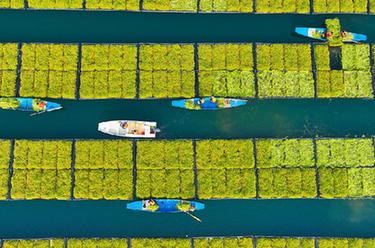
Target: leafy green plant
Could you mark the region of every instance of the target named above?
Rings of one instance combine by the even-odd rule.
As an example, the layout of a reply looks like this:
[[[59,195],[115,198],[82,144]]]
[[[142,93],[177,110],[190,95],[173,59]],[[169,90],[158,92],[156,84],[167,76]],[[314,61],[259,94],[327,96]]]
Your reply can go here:
[[[194,247],[197,248],[213,248],[217,247],[234,248],[245,248],[252,247],[252,242],[253,242],[252,238],[242,237],[237,237],[231,238],[233,237],[230,237],[226,238],[194,238]]]
[[[131,247],[136,248],[140,248],[153,247],[157,248],[168,247],[189,248],[191,247],[191,243],[190,239],[185,238],[187,239],[180,238],[176,239],[168,238],[156,239],[158,238],[134,238],[136,239],[131,239]]]
[[[75,98],[76,76],[78,56],[78,47],[75,45],[53,44],[25,44],[22,48],[22,58],[21,81],[20,95],[26,97],[32,97]]]
[[[19,108],[20,106],[20,101],[18,99],[14,98],[0,98],[0,108],[5,109],[11,109],[15,110]]]
[[[244,12],[249,13],[253,11],[252,5],[252,1],[250,0],[201,0],[200,3],[200,11],[203,12]]]
[[[80,94],[82,98],[134,98],[136,94],[136,66],[137,60],[136,55],[137,53],[135,45],[82,45],[81,82]]]
[[[370,48],[368,44],[355,44],[357,45],[349,44],[344,44],[342,48],[342,61],[343,69],[346,70],[353,71],[351,70],[356,70],[369,71],[370,69]]]
[[[42,9],[78,9],[82,8],[82,0],[61,0],[57,1],[41,0],[28,0],[28,6],[29,8]]]
[[[373,166],[375,162],[374,153],[374,148],[372,143],[372,139],[360,139],[319,139],[316,141],[317,147],[317,165],[321,167],[358,167]]]
[[[347,238],[320,238],[319,237],[318,242],[319,247],[323,248],[336,247],[373,247],[375,244],[375,240],[373,239],[367,239]]]
[[[139,9],[139,1],[135,0],[115,0],[111,1],[95,0],[86,0],[86,8],[89,9],[93,9],[112,10],[127,10],[138,11]]]
[[[18,62],[17,58],[18,56],[18,48],[16,43],[4,43],[0,45],[0,96],[15,96],[16,73]]]
[[[101,239],[96,238],[93,238],[89,239],[68,239],[68,243],[67,248],[92,247],[92,248],[97,247],[103,248],[107,247],[116,248],[127,248],[128,246],[128,240],[124,238],[111,238],[113,239],[105,238],[99,238]]]
[[[169,45],[164,45],[159,44],[155,45],[141,45],[140,50],[139,62],[140,70],[140,98],[185,97],[190,97],[194,96],[195,86],[194,59],[194,49],[192,45],[181,45],[177,44]]]
[[[0,1],[0,8],[4,8],[19,9],[24,8],[24,0],[10,0],[8,1]]]
[[[143,2],[143,9],[146,10],[151,10],[170,11],[181,11],[196,12],[197,10],[197,1],[195,0],[146,0],[144,1]]]
[[[279,247],[288,248],[292,248],[296,247],[303,248],[313,248],[315,247],[314,243],[314,239],[308,238],[257,238],[257,243],[256,247],[259,248]]]
[[[283,1],[275,0],[257,0],[256,3],[256,12],[261,13],[309,13],[310,11],[310,0],[287,0]]]
[[[330,60],[329,49],[328,45],[314,45],[314,53],[316,69],[319,70],[330,70]]]
[[[332,35],[329,37],[327,37],[328,43],[328,45],[334,47],[343,45],[343,39],[341,35],[341,27],[340,22],[338,18],[333,18],[335,19],[327,19],[326,18],[325,23],[327,30],[328,33],[329,31]],[[338,1],[327,1],[327,6],[328,12],[338,12],[340,11],[336,10],[336,6],[338,5]]]
[[[282,140],[278,139],[261,139],[256,141],[257,157],[257,167],[260,168],[295,167],[314,167],[314,154],[313,141],[309,139],[286,139]]]
[[[316,177],[314,168],[306,168],[302,169],[298,168],[291,168],[283,169],[274,168],[270,169],[259,169],[259,194],[261,198],[309,198],[316,197]]]
[[[64,246],[64,240],[62,239],[37,239],[33,240],[29,239],[31,240],[4,240],[3,246],[1,247],[6,248],[54,248],[63,248]]]

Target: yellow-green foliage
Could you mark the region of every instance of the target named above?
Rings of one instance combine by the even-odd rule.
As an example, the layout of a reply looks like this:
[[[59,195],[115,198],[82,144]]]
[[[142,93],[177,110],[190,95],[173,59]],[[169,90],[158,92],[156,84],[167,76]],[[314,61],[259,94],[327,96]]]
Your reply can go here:
[[[365,71],[369,71],[370,69],[370,45],[366,44],[344,44],[342,47],[342,62],[343,70],[349,71],[356,70]]]
[[[260,98],[275,97],[299,97],[310,98],[314,97],[314,82],[312,72],[311,49],[310,45],[284,44],[263,44],[257,45],[256,54],[257,58],[258,82],[258,93]]]
[[[4,8],[19,9],[24,8],[24,0],[3,0],[1,1],[0,2],[0,8]]]
[[[140,50],[139,64],[140,68],[140,97],[145,98],[183,97],[190,97],[194,96],[195,79],[194,66],[194,50],[193,45],[181,45],[177,44],[169,45],[164,45],[159,44],[155,45],[141,45]]]
[[[199,60],[199,89],[200,95],[205,96],[211,95],[220,96],[245,97],[254,97],[255,95],[253,65],[252,44],[203,44],[199,46],[198,52]]]
[[[146,10],[150,10],[169,11],[189,11],[187,12],[197,11],[197,0],[143,0],[143,9]]]
[[[0,45],[0,96],[15,96],[16,73],[18,62],[17,58],[18,56],[18,51],[17,44],[13,43],[4,43]]]
[[[371,248],[375,247],[375,239],[366,239],[346,238],[319,238],[318,240],[318,244],[319,248],[331,248],[335,247],[346,248]]]
[[[29,8],[42,9],[78,9],[82,8],[82,0],[57,0],[53,1],[49,0],[28,0],[28,4]]]
[[[75,98],[77,64],[78,54],[78,45],[52,44],[24,44],[22,48],[21,88],[20,89],[20,95],[24,97],[40,97],[63,98]]]
[[[3,246],[1,247],[6,248],[64,248],[64,240],[62,239],[49,239],[43,240],[45,239],[40,239],[38,240],[4,240]]]
[[[329,47],[328,45],[324,45],[320,44],[318,45],[314,45],[314,56],[315,60],[316,70],[330,70],[330,60]]]
[[[91,199],[132,199],[132,185],[133,181],[132,172],[133,163],[132,156],[132,143],[129,141],[76,141],[75,179],[74,198]]]
[[[161,198],[165,197],[170,198],[191,198],[195,195],[193,165],[193,151],[191,141],[139,141],[137,144],[137,197],[144,198],[152,197]]]
[[[200,11],[203,12],[244,12],[249,13],[253,11],[253,1],[251,0],[200,0]]]
[[[276,248],[280,247],[287,248],[314,248],[314,239],[308,238],[257,238],[257,243],[256,247],[259,248]],[[319,248],[321,248],[320,245]]]
[[[309,13],[310,11],[310,0],[282,0],[284,1],[278,0],[256,0],[256,12],[261,13]]]
[[[366,13],[367,11],[367,5],[368,1],[366,0],[311,0],[313,1],[314,11],[316,13],[341,13],[339,12],[348,13]]]
[[[136,94],[136,73],[137,53],[135,45],[83,45],[82,48],[81,75],[81,85],[80,94],[81,98],[134,98]]]
[[[316,141],[317,147],[317,165],[321,167],[357,167],[374,166],[375,159],[374,158],[374,148],[373,144],[372,139],[361,139],[358,138],[354,139],[319,139]]]
[[[7,198],[8,186],[9,168],[10,148],[10,141],[6,140],[0,140],[0,190],[0,200],[6,199]]]
[[[70,195],[71,181],[71,142],[63,141],[37,141],[17,140],[15,143],[12,184],[12,190],[11,194],[13,199],[69,199]]]
[[[150,248],[148,247],[157,248],[164,248],[168,247],[183,248],[189,248],[191,247],[191,243],[190,239],[181,239],[183,238],[175,239],[168,238],[158,239],[145,239],[137,238],[131,240],[131,247],[134,248]]]
[[[256,141],[257,157],[257,167],[260,168],[292,167],[314,167],[314,154],[313,141],[309,139],[283,139],[285,140],[277,139],[262,139]]]
[[[139,10],[139,0],[110,0],[112,1],[104,0],[86,0],[86,8],[89,9],[94,9],[113,10],[131,10],[135,11]]]
[[[69,239],[68,242],[67,248],[128,248],[128,246],[127,239],[115,238],[117,239]]]
[[[247,248],[252,247],[252,238],[249,238],[239,237],[237,238],[195,238],[194,241],[194,247],[197,248]]]
[[[255,197],[255,176],[254,165],[253,144],[251,140],[209,140],[205,141],[197,141],[196,160],[198,172],[198,192],[199,198],[246,198]]]

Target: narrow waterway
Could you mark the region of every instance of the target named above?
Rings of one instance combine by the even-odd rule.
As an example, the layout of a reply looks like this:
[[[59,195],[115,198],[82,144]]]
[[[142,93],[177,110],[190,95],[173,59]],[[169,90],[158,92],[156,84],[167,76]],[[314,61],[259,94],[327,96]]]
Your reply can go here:
[[[219,138],[272,138],[295,137],[355,137],[375,135],[375,100],[345,99],[328,100],[320,99],[305,100],[250,100],[246,106],[235,109],[215,111],[191,111],[175,108],[170,105],[170,100],[119,100],[65,100],[59,101],[63,104],[64,109],[31,117],[28,112],[8,111],[0,111],[0,138],[35,139],[70,139],[74,138],[91,139],[116,138],[97,131],[97,124],[102,121],[121,119],[157,121],[161,132],[157,137],[162,139]]]
[[[272,14],[268,15],[260,14],[200,14],[192,13],[188,14],[174,13],[142,13],[119,11],[65,11],[43,10],[0,10],[0,41],[5,42],[41,42],[108,43],[124,43],[145,42],[158,43],[162,42],[169,43],[204,42],[248,42],[299,43],[310,42],[311,40],[294,35],[294,27],[300,26],[323,27],[325,18],[339,17],[343,28],[353,32],[368,34],[368,42],[375,42],[375,15],[307,15],[285,14]]]

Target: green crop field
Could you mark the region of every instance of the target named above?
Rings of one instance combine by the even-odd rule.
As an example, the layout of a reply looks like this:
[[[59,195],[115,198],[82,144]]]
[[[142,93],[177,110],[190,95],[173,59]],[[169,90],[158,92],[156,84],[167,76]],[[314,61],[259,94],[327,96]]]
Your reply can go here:
[[[133,181],[132,170],[133,166],[132,149],[132,143],[129,141],[76,141],[76,148],[75,173],[75,180],[74,197],[84,199],[131,199],[133,192]]]
[[[161,198],[191,198],[195,196],[193,163],[193,156],[192,141],[139,141],[137,144],[137,182],[136,186],[137,192],[137,197],[142,198],[152,197]]]
[[[24,44],[22,47],[22,58],[21,81],[20,95],[24,97],[40,97],[63,98],[74,98],[75,96],[78,53],[78,47],[75,45],[53,44]]]
[[[24,0],[2,0],[4,1],[0,1],[0,8],[4,8],[19,9],[24,8]]]
[[[4,43],[0,45],[0,59],[1,63],[0,64],[0,95],[5,96],[14,96],[15,94],[16,77],[17,71],[16,73],[18,62],[18,49],[17,44],[13,43]]]
[[[135,98],[136,94],[136,78],[137,50],[135,45],[83,45],[82,48],[81,73],[80,83],[81,81],[80,94],[81,98]]]
[[[314,2],[313,3],[314,12],[317,13],[341,13],[339,12],[348,13],[367,13],[367,7],[368,1],[366,0],[333,0],[335,1],[329,0],[310,0]]]
[[[67,247],[72,248],[108,248],[127,248],[128,246],[128,240],[119,238],[113,239],[109,239],[103,238],[105,239],[68,239],[67,246]]]
[[[231,237],[227,237],[229,238],[199,238],[193,239],[195,248],[214,248],[218,247],[229,248],[246,248],[251,247],[253,246],[253,242],[252,238],[243,237],[239,238]]]
[[[56,1],[46,0],[28,0],[28,4],[29,8],[38,9],[78,9],[82,8],[82,0],[60,0]]]
[[[314,81],[312,71],[311,50],[310,45],[282,44],[258,44],[256,48],[258,85],[259,98],[281,97],[310,98],[314,97]]]
[[[251,0],[200,0],[200,11],[203,12],[236,12],[249,13],[253,11],[253,1]]]
[[[2,248],[64,248],[64,240],[62,239],[47,239],[43,240],[41,239],[39,240],[5,240],[3,244]],[[78,248],[78,246],[75,247]],[[73,245],[72,248],[74,247]]]
[[[199,65],[199,89],[200,95],[230,96],[237,97],[254,97],[255,95],[253,65],[252,44],[200,44],[198,49]]]
[[[177,44],[165,45],[155,44],[157,45],[141,45],[140,48],[139,62],[140,72],[140,98],[161,98],[184,97],[190,97],[194,96],[195,75],[194,70],[194,50],[193,45],[181,45]]]
[[[282,1],[276,0],[256,0],[256,12],[259,13],[310,13],[310,0],[286,0]]]
[[[6,199],[7,198],[8,188],[9,168],[10,152],[10,141],[6,140],[0,140],[0,152],[1,150],[0,157],[0,200]]]
[[[196,156],[198,183],[198,196],[203,199],[210,198],[254,198],[256,194],[255,185],[255,175],[254,164],[253,143],[251,140],[210,140],[197,142]]]
[[[313,248],[315,247],[314,242],[314,240],[310,238],[257,238],[256,243],[256,247],[259,248],[274,248],[278,247],[289,248]]]
[[[198,4],[197,5],[197,0],[143,0],[143,10],[158,11],[175,11],[192,12],[196,12]]]
[[[104,0],[85,0],[86,4],[86,9],[96,10],[121,10],[138,11],[139,9],[139,0],[114,0],[110,1]]]
[[[63,141],[37,141],[17,140],[15,143],[13,169],[11,199],[70,199],[71,179],[71,142]]]
[[[171,238],[155,239],[144,239],[138,238],[140,239],[131,239],[131,247],[134,248],[145,248],[152,247],[159,248],[168,247],[189,248],[191,247],[191,241],[188,239],[175,239]]]

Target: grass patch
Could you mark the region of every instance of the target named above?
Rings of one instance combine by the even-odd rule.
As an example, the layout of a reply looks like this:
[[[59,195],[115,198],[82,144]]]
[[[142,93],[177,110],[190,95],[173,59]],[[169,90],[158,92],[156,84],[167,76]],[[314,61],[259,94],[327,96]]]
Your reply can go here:
[[[372,139],[319,139],[315,142],[317,143],[317,165],[320,167],[356,167],[373,166],[375,161],[374,154],[374,148],[373,144]]]
[[[190,97],[194,96],[195,92],[194,53],[194,49],[192,45],[181,45],[177,44],[169,45],[164,45],[159,44],[155,45],[141,45],[140,50],[140,98],[162,98],[185,97]]]
[[[204,44],[199,46],[198,52],[199,56],[199,89],[200,95],[205,96],[211,95],[220,96],[245,97],[255,97],[255,91],[253,67],[252,44]]]
[[[310,0],[283,0],[285,1],[277,0],[257,0],[256,3],[256,12],[259,13],[309,13],[310,11]]]
[[[64,240],[62,239],[42,239],[28,240],[24,239],[26,240],[4,240],[3,246],[1,247],[6,248],[54,248],[64,248]]]
[[[193,163],[193,151],[191,141],[139,141],[137,144],[137,197],[142,198],[154,197],[159,198],[167,197],[168,198],[192,198],[195,194],[194,180]]]
[[[196,12],[197,10],[197,0],[144,0],[143,3],[143,9],[146,10],[167,11],[179,11]]]
[[[215,248],[219,247],[232,248],[245,248],[252,247],[252,242],[253,242],[252,238],[242,237],[237,237],[231,238],[233,237],[227,238],[195,238],[194,241],[194,247],[197,248]]]
[[[76,141],[75,179],[74,197],[82,199],[131,199],[133,190],[133,181],[132,170],[133,166],[132,149],[132,143],[129,141]]]
[[[337,0],[333,1],[329,0],[311,0],[313,1],[314,11],[316,13],[366,13],[367,11],[367,0]]]
[[[253,4],[252,0],[201,0],[200,3],[200,11],[203,12],[244,12],[249,13],[253,11]]]
[[[314,156],[313,141],[309,139],[287,139],[283,140],[277,139],[262,139],[256,141],[257,153],[257,168],[271,168],[294,167],[314,167]]]
[[[257,243],[256,247],[259,248],[275,248],[273,247],[294,248],[296,247],[301,248],[313,248],[315,247],[314,243],[314,239],[308,238],[257,238]]]
[[[273,97],[299,97],[310,98],[314,97],[314,82],[312,72],[310,45],[282,44],[259,44],[257,47],[257,51],[258,89],[260,98]]]
[[[40,9],[81,9],[82,7],[82,0],[60,0],[56,1],[46,0],[28,0],[28,6],[29,8]]]
[[[11,195],[12,199],[70,199],[71,177],[71,142],[63,141],[37,141],[17,140],[15,143],[12,184],[12,190]]]
[[[22,48],[22,58],[21,81],[20,95],[24,97],[34,97],[67,98],[74,98],[75,96],[78,49],[77,45],[51,44],[24,44]]]
[[[16,74],[17,67],[18,63],[18,44],[14,43],[4,43],[0,45],[0,96],[15,96]]]
[[[135,45],[82,45],[81,78],[81,88],[80,92],[81,98],[134,98],[136,95],[136,73],[137,53]]]
[[[86,0],[86,8],[89,9],[111,10],[125,10],[138,11],[139,9],[139,0],[114,0],[110,1],[106,0]]]

